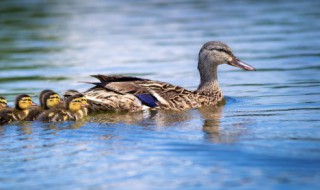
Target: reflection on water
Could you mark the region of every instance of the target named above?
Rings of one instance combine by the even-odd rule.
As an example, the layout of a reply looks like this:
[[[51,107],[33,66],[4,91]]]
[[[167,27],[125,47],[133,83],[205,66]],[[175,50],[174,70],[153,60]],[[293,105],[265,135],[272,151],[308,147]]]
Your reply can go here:
[[[226,189],[233,187],[248,189],[319,189],[320,169],[319,95],[320,43],[319,1],[313,1],[217,1],[213,0],[157,1],[140,0],[136,1],[80,1],[1,0],[0,5],[0,95],[7,97],[11,105],[17,93],[28,93],[36,97],[41,90],[49,88],[61,92],[70,89],[86,90],[92,86],[78,81],[92,81],[89,74],[125,74],[165,81],[192,89],[198,87],[199,75],[196,67],[198,51],[204,42],[218,40],[226,42],[238,57],[257,68],[257,72],[247,72],[225,65],[219,67],[219,83],[226,97],[226,104],[218,107],[179,112],[161,111],[148,111],[136,113],[102,113],[91,116],[80,122],[55,123],[23,122],[0,127],[0,189],[37,189],[41,188],[62,189],[115,189],[155,189],[159,187],[167,189]]]

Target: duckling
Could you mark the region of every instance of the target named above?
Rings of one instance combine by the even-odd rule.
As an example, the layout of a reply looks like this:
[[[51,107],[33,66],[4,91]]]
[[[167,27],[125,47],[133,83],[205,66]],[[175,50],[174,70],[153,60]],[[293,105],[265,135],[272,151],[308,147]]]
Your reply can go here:
[[[48,110],[59,105],[61,102],[60,96],[56,93],[52,91],[48,91],[45,93],[40,93],[40,98],[39,96],[40,104],[43,106],[38,106],[30,109],[30,113],[29,114],[25,119],[27,121],[33,121],[37,119],[37,118],[43,111]]]
[[[44,94],[45,94],[49,92],[53,92],[55,91],[48,89],[44,89],[46,90],[41,91],[39,96],[39,100],[40,106],[44,107],[45,101],[44,103],[43,97],[44,99]]]
[[[5,109],[8,108],[7,101],[5,98],[0,96],[0,111]]]
[[[72,90],[68,90],[62,95],[64,96],[64,100],[65,100],[69,97],[77,94],[83,94],[79,92],[79,91],[71,89]],[[82,107],[81,109],[84,113],[82,114],[88,115],[88,114],[90,110],[89,106],[85,106],[87,107]],[[87,104],[87,102],[88,102],[86,97],[84,95],[82,98],[82,102],[83,104]]]
[[[84,107],[88,106],[88,102],[83,103],[83,97],[85,97],[81,94],[77,94],[67,98],[65,102],[65,107],[63,108],[59,106],[44,112],[38,116],[37,120],[47,122],[57,122],[62,121],[75,120],[76,121],[81,119],[86,116],[87,116],[86,113],[81,110]]]
[[[32,102],[32,98],[28,95],[26,94],[22,94],[18,96],[17,96],[15,100],[15,108],[9,108],[5,109],[0,112],[0,125],[3,125],[8,124],[14,121],[21,121],[25,119],[28,116],[29,112],[28,108],[33,105],[36,105]]]

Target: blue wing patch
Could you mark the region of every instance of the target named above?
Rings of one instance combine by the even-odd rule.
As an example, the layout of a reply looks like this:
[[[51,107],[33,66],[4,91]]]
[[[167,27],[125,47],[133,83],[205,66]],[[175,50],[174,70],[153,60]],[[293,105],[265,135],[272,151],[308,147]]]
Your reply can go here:
[[[156,105],[157,99],[155,97],[150,94],[137,94],[136,97],[144,104],[152,108],[157,107],[157,103]]]

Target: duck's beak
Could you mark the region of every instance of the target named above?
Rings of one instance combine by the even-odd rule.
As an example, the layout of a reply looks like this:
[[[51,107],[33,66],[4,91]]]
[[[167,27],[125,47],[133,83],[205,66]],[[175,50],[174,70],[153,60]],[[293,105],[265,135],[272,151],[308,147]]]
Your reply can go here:
[[[233,59],[229,62],[228,63],[229,65],[243,69],[244,70],[253,71],[257,70],[255,68],[243,62],[239,59],[237,57],[233,57]]]
[[[32,101],[31,107],[32,106],[39,106],[34,102]]]

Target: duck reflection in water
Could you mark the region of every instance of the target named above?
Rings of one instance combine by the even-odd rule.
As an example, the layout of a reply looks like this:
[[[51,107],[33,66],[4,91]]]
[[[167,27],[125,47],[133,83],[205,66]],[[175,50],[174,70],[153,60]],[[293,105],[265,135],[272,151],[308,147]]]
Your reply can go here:
[[[232,143],[237,141],[239,137],[245,134],[247,130],[245,126],[250,122],[246,121],[241,121],[237,122],[233,121],[229,123],[227,122],[222,122],[222,120],[224,105],[221,105],[213,107],[204,107],[200,109],[196,109],[184,111],[152,110],[144,112],[124,113],[119,113],[115,112],[111,113],[103,113],[90,117],[90,122],[101,123],[121,123],[142,126],[147,130],[160,131],[165,129],[163,128],[173,127],[177,127],[181,129],[185,128],[187,130],[197,130],[200,128],[196,127],[200,118],[202,118],[202,130],[204,133],[204,139],[211,142],[216,143]]]
[[[247,130],[246,126],[248,123],[248,121],[243,121],[237,122],[233,121],[229,123],[226,123],[221,121],[223,117],[223,111],[224,107],[222,106],[218,106],[214,107],[204,107],[200,109],[199,110],[199,114],[200,113],[203,119],[203,127],[202,127],[204,134],[204,138],[209,141],[215,143],[232,143],[237,142],[239,137],[243,136],[246,132]]]

